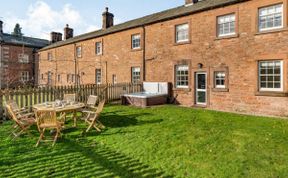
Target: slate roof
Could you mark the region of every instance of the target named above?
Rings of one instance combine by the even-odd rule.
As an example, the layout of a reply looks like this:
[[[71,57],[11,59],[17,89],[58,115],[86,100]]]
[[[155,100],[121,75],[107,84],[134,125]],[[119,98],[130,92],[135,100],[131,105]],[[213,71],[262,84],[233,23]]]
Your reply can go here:
[[[0,35],[0,42],[8,44],[19,45],[23,45],[29,47],[42,48],[50,44],[51,43],[47,40],[36,38],[28,37],[24,36],[22,37],[9,34],[5,33],[1,34]]]
[[[122,31],[133,28],[141,27],[142,26],[151,24],[176,18],[188,15],[199,12],[213,9],[242,2],[247,1],[249,0],[202,0],[195,4],[188,6],[183,5],[178,7],[157,13],[140,18],[116,25],[107,29],[102,29],[88,33],[77,36],[74,37],[67,40],[54,43],[40,50],[41,51],[73,43],[81,41],[99,37],[110,34]]]

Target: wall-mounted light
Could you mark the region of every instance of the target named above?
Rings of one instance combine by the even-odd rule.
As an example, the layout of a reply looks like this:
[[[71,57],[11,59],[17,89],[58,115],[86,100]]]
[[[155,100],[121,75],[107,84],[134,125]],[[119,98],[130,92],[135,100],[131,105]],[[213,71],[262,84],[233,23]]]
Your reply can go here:
[[[85,72],[82,72],[81,75],[85,75]]]
[[[198,65],[197,63],[198,69],[202,69],[203,68],[203,64],[202,63],[198,63]]]

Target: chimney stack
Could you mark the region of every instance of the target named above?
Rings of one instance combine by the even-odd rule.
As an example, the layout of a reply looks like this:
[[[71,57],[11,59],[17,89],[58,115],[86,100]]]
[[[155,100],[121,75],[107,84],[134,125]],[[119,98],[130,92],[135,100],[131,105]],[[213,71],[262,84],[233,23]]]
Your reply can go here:
[[[62,33],[55,32],[51,32],[50,36],[51,34],[51,43],[55,43],[61,41],[62,41]]]
[[[3,21],[0,20],[0,34],[4,33],[3,32]]]
[[[102,15],[103,17],[103,22],[102,29],[106,29],[112,27],[114,24],[114,16],[111,12],[110,14],[109,10],[107,6],[105,12],[104,11]]]
[[[70,26],[67,24],[66,23],[66,27],[64,29],[64,40],[66,40],[70,38],[73,38],[73,29],[68,27]]]
[[[198,1],[202,1],[200,0],[185,0],[185,5],[187,6],[192,5],[198,2]]]

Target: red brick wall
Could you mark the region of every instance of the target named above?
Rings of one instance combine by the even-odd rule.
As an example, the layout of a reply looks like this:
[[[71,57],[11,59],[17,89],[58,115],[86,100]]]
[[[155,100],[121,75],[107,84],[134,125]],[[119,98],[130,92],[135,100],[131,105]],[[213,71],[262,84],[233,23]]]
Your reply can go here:
[[[35,75],[34,77],[35,70],[34,72],[35,64],[35,59],[37,59],[37,54],[35,57],[33,52],[33,48],[28,47],[24,47],[24,54],[30,55],[29,56],[29,63],[21,63],[20,64],[18,55],[23,53],[23,48],[22,46],[18,46],[6,44],[5,43],[2,47],[3,55],[3,63],[4,69],[3,67],[2,82],[2,83],[5,88],[8,84],[9,87],[19,86],[24,84],[20,81],[20,76],[22,71],[28,71],[30,80],[29,84],[33,84],[34,83]]]
[[[146,65],[146,81],[169,82],[174,83],[174,68],[176,64],[184,63],[189,65],[189,89],[173,89],[173,94],[177,103],[188,106],[195,106],[195,95],[194,76],[196,71],[203,71],[207,72],[208,86],[208,102],[206,107],[212,109],[225,111],[247,113],[261,115],[271,115],[284,116],[288,115],[288,97],[283,97],[288,91],[287,79],[288,51],[287,44],[288,40],[287,21],[287,0],[254,0],[204,12],[151,25],[145,27],[146,41],[145,63]],[[95,68],[102,68],[103,75],[102,82],[112,82],[112,75],[116,73],[118,82],[127,82],[131,81],[131,66],[143,66],[143,51],[131,51],[131,35],[137,33],[141,33],[143,38],[143,29],[139,28],[105,36],[98,39],[87,40],[76,44],[83,47],[83,52],[82,57],[79,61],[79,73],[85,73],[82,77],[81,83],[95,83]],[[258,60],[283,59],[284,77],[284,92],[280,93],[258,93]],[[258,8],[264,6],[271,4],[279,3],[284,2],[284,28],[273,32],[265,33],[258,33],[257,26],[257,18]],[[73,45],[69,45],[50,50],[57,56],[57,71],[55,61],[47,62],[47,51],[41,52],[40,69],[39,73],[45,73],[48,69],[65,74],[69,72],[74,73],[75,69]],[[216,31],[216,20],[217,16],[232,13],[236,13],[236,29],[237,35],[230,38],[217,38]],[[213,76],[215,70],[224,67],[229,74],[227,78],[229,82],[227,91],[218,91],[214,90]],[[175,44],[175,25],[189,22],[190,28],[190,42],[185,44],[179,45]],[[103,56],[95,56],[95,42],[103,40]],[[198,69],[198,63],[203,64],[203,69]],[[55,82],[56,86],[60,84],[65,85],[65,82],[61,83]]]

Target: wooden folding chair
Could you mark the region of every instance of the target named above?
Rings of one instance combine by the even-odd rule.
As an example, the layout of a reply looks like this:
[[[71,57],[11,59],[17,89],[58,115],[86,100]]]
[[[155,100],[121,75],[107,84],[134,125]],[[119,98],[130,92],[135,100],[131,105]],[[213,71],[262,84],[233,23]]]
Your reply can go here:
[[[6,104],[6,108],[9,115],[12,120],[14,121],[14,125],[12,127],[12,131],[10,135],[14,135],[13,140],[21,135],[21,134],[26,133],[31,135],[28,129],[33,125],[37,123],[36,122],[35,118],[30,115],[21,115],[21,113],[17,112],[19,113],[14,112],[11,105],[10,104]]]
[[[104,129],[105,127],[99,120],[100,115],[103,109],[105,104],[105,100],[103,100],[99,102],[97,109],[94,109],[94,111],[89,111],[85,112],[87,113],[86,119],[85,117],[85,122],[89,125],[87,129],[86,128],[86,132],[89,132],[93,126],[98,132],[101,132],[101,129]]]
[[[34,116],[34,113],[33,112],[29,112],[31,111],[26,107],[20,108],[16,102],[15,100],[9,100],[5,103],[9,105],[10,105],[12,110],[16,115],[19,114],[23,116],[23,115],[27,116],[31,115],[29,116]]]
[[[63,100],[67,102],[75,102],[76,100],[76,94],[75,93],[73,94],[64,94],[64,96]]]
[[[62,122],[65,116],[64,114],[57,118],[56,111],[53,109],[49,109],[45,110],[39,110],[35,111],[35,114],[37,122],[37,126],[40,133],[40,136],[36,144],[36,148],[38,146],[41,141],[53,141],[52,147],[53,146],[54,146],[59,136],[60,138],[61,134],[61,130],[64,123],[65,122]],[[45,131],[47,130],[55,130],[56,132],[54,137],[53,140],[44,140]]]
[[[88,98],[87,102],[84,108],[83,108],[78,111],[82,112],[82,114],[84,114],[90,111],[92,111],[98,108],[96,106],[95,108],[98,98],[98,96],[90,95]]]

